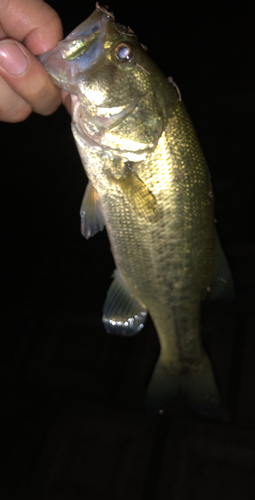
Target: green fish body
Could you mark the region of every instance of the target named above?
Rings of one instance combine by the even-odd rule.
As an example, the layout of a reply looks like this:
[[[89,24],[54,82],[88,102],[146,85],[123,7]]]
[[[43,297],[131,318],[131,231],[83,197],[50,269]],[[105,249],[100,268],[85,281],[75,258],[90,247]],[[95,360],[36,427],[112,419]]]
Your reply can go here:
[[[95,12],[52,51],[40,57],[42,62],[56,84],[72,94],[72,130],[89,182],[81,205],[81,221],[82,233],[87,238],[106,227],[117,269],[103,309],[103,322],[107,332],[123,335],[133,335],[140,331],[149,312],[157,331],[161,348],[159,357],[147,389],[146,402],[149,412],[163,411],[171,399],[180,393],[191,406],[202,413],[215,414],[219,411],[219,395],[209,359],[203,348],[200,336],[200,303],[207,296],[224,299],[232,295],[233,284],[230,271],[219,242],[214,223],[212,191],[208,169],[193,126],[175,85],[169,81],[151,60],[130,29],[116,24],[113,15],[97,5]]]

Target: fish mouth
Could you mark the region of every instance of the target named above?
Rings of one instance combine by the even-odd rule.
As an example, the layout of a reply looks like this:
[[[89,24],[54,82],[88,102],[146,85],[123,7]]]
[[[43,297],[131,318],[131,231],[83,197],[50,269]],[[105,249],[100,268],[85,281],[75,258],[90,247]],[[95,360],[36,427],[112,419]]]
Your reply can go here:
[[[60,41],[54,49],[39,56],[38,58],[50,76],[54,84],[60,88],[72,94],[77,94],[76,76],[80,73],[88,71],[95,68],[96,65],[100,63],[104,53],[104,37],[108,23],[112,16],[106,11],[102,10],[98,7],[91,15],[91,16],[82,23],[69,34],[64,40]]]

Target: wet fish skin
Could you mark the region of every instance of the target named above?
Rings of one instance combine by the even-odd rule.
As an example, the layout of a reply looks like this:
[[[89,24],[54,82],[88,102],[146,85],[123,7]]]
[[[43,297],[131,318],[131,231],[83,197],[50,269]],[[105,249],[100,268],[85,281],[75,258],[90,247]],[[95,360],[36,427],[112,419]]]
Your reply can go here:
[[[114,18],[98,6],[96,11],[52,51],[40,58],[57,85],[72,93],[72,130],[84,168],[90,181],[82,207],[83,234],[88,238],[106,225],[117,270],[104,307],[104,325],[111,333],[131,335],[141,331],[148,311],[151,316],[159,337],[161,352],[147,390],[147,405],[150,411],[162,411],[171,399],[180,393],[191,406],[202,413],[215,414],[219,413],[219,395],[209,360],[203,349],[199,331],[200,303],[208,295],[224,298],[232,294],[232,277],[218,239],[214,223],[211,183],[206,163],[191,121],[175,87],[150,59],[131,31],[115,23]],[[127,53],[128,59],[121,58]]]

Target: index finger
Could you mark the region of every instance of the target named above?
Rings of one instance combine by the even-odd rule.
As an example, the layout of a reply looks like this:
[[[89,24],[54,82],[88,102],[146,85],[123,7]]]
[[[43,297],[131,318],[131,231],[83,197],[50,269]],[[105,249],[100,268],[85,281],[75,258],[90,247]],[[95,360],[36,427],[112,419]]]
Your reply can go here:
[[[59,17],[55,10],[46,3],[41,0],[0,0],[0,33],[6,33],[4,35],[25,43],[26,47],[35,55],[39,55],[52,49],[63,36],[62,29],[62,25]]]

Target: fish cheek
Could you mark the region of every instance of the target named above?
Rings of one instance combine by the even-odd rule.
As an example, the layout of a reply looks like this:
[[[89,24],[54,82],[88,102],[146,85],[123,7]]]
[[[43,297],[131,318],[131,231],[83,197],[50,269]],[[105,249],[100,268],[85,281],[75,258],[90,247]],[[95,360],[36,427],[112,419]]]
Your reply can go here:
[[[118,69],[113,63],[106,61],[105,64],[86,75],[81,75],[78,84],[81,96],[84,96],[86,100],[93,105],[98,106],[110,107],[115,106],[120,106],[124,104],[129,104],[135,97],[135,92],[132,96],[128,91],[126,83],[123,79]]]
[[[81,102],[85,102],[85,106],[91,105],[96,107],[104,104],[107,96],[107,90],[104,86],[104,82],[100,80],[99,75],[95,74],[83,76],[82,75],[78,83],[79,91],[79,97]]]
[[[103,105],[109,107],[133,104],[150,93],[150,82],[143,75],[139,75],[134,67],[124,67],[118,64],[116,60],[109,60],[105,58],[104,62],[96,68],[91,70],[89,73],[80,75],[78,83],[80,94],[84,96],[90,103],[96,106]]]

